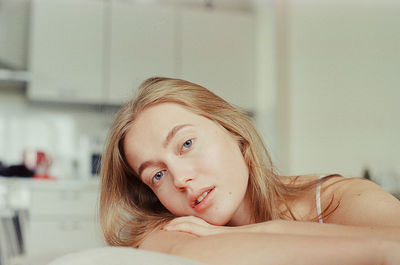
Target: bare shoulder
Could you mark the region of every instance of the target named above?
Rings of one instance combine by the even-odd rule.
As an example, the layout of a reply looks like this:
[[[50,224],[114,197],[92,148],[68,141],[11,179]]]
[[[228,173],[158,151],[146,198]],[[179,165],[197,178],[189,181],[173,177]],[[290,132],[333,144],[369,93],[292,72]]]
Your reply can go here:
[[[377,185],[371,181],[360,178],[346,178],[338,176],[329,179],[323,183],[321,191],[323,198],[323,203],[327,204],[332,200],[333,206],[338,206],[336,210],[325,220],[326,222],[351,225],[400,225],[400,201]]]
[[[169,231],[159,230],[151,233],[145,239],[140,245],[139,248],[154,251],[170,254],[173,253],[175,249],[180,247],[199,237],[188,233],[180,232],[175,232]]]
[[[364,196],[368,195],[368,197],[373,194],[378,195],[382,198],[388,199],[389,201],[398,202],[398,200],[390,194],[382,189],[381,187],[372,181],[361,178],[348,178],[338,175],[325,181],[322,185],[322,191],[333,194],[337,199],[346,200]]]

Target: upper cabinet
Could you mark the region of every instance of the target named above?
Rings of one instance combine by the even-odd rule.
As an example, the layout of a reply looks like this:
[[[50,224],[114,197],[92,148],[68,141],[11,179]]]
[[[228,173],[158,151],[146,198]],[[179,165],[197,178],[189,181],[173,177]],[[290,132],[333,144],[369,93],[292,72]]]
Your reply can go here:
[[[104,84],[103,80],[104,70],[104,61],[105,35],[104,28],[105,18],[104,14],[106,6],[105,1],[93,0],[34,0],[32,4],[32,10],[30,50],[30,69],[32,76],[28,91],[29,98],[40,100],[62,101],[86,103],[94,103],[102,101],[104,97]]]
[[[203,85],[242,109],[254,110],[255,95],[254,82],[254,23],[252,13],[243,11],[226,11],[201,7],[192,8],[163,5],[142,4],[119,0],[106,1],[98,0],[35,0],[33,4],[33,19],[31,49],[31,60],[32,82],[29,88],[29,94],[32,99],[119,105],[131,98],[138,86],[147,78],[154,76],[177,77]]]
[[[180,53],[178,59],[180,67],[180,73],[182,78],[203,85],[230,102],[244,109],[251,110],[254,106],[255,99],[254,78],[254,28],[253,17],[249,13],[229,11],[231,12],[205,9],[206,10],[190,10],[180,13],[180,37],[179,41]]]
[[[124,1],[113,1],[111,7],[110,33],[109,63],[109,81],[107,95],[107,102],[114,104],[119,104],[125,101],[132,96],[133,92],[146,78],[154,76],[164,76],[171,77],[176,76],[176,50],[175,39],[177,35],[176,20],[176,12],[171,8],[157,8],[147,5],[137,5]]]
[[[0,67],[7,67],[12,69],[25,70],[27,67],[27,57],[28,35],[30,0],[1,0],[0,3]]]

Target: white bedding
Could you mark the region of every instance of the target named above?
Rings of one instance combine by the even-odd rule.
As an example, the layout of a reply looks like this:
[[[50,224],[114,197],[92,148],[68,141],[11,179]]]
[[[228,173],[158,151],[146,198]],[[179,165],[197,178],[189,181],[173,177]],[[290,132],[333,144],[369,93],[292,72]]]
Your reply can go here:
[[[186,265],[200,265],[200,263],[175,256],[155,252],[127,247],[101,247],[73,253],[62,256],[52,261],[47,265],[120,265],[175,265],[179,264]]]

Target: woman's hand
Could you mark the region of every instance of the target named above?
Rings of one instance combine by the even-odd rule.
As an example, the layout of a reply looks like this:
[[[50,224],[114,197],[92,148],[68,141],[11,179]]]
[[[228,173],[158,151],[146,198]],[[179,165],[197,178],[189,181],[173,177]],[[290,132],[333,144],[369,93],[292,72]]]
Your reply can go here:
[[[281,220],[270,221],[259,223],[240,226],[221,226],[213,225],[207,222],[200,218],[193,216],[185,216],[176,218],[163,227],[163,230],[169,231],[173,231],[186,232],[198,236],[204,236],[216,234],[236,232],[244,232],[279,233],[283,233],[280,224]]]
[[[180,217],[174,219],[163,227],[163,230],[170,231],[176,231],[189,233],[198,236],[204,236],[223,233],[232,232],[236,229],[236,227],[218,226],[210,224],[202,219],[194,216],[186,216]]]

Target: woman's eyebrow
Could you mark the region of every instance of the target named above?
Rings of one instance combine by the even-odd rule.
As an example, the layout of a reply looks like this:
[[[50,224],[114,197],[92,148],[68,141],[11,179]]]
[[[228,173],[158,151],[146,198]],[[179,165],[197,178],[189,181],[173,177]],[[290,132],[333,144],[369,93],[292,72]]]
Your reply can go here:
[[[163,147],[166,148],[172,139],[177,133],[180,130],[184,128],[190,126],[194,126],[191,124],[181,124],[183,125],[178,125],[173,128],[168,134],[164,142],[163,143]],[[143,162],[138,168],[138,174],[141,178],[141,174],[145,168],[149,167],[151,165],[159,163],[156,161],[151,160],[149,161]]]
[[[141,179],[141,175],[144,169],[154,163],[153,161],[147,161],[143,163],[139,166],[138,170],[138,174]]]
[[[178,131],[185,127],[190,126],[194,126],[190,124],[181,124],[183,125],[178,125],[173,128],[168,134],[163,144],[163,147],[166,148],[169,144],[172,139],[176,134]]]
[[[142,176],[141,175],[144,170],[148,167],[154,165],[161,164],[160,162],[151,160],[149,161],[147,161],[141,164],[138,169],[138,174],[141,179],[142,179]]]

